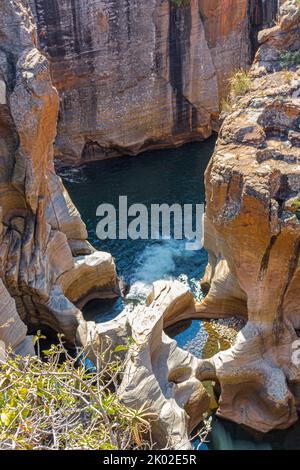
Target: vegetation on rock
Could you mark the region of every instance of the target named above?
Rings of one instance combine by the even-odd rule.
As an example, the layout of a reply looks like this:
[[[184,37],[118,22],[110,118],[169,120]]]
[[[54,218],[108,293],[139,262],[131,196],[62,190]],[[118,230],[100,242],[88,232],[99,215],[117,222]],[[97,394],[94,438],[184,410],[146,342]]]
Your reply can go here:
[[[251,81],[249,75],[249,71],[241,69],[236,72],[229,80],[229,92],[227,98],[222,101],[222,112],[227,113],[231,112],[233,104],[235,103],[238,98],[246,94],[250,87]]]
[[[47,360],[43,361],[38,357],[21,357],[10,354],[6,362],[1,364],[0,375],[0,449],[33,450],[46,449],[77,449],[102,450],[121,449],[119,450],[149,448],[151,444],[146,444],[142,436],[149,431],[149,420],[156,417],[148,415],[145,407],[137,411],[124,406],[115,392],[119,376],[122,372],[120,361],[112,360],[105,364],[100,372],[89,372],[82,362],[78,364],[82,352],[75,359],[70,356],[61,342],[58,346],[53,346],[43,353]]]
[[[295,199],[292,204],[292,208],[296,215],[297,219],[299,219],[300,221],[300,199]]]
[[[293,51],[288,50],[283,52],[282,52],[279,57],[279,63],[281,67],[282,68],[286,68],[295,66],[300,65],[300,52],[299,50]]]

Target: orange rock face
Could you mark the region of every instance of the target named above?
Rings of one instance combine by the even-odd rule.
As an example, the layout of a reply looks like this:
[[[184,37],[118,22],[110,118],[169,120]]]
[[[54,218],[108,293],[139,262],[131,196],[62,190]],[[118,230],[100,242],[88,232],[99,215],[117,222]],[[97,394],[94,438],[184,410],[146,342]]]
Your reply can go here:
[[[54,170],[53,161],[53,144],[56,134],[56,127],[59,105],[58,94],[51,81],[48,60],[36,48],[35,28],[26,2],[6,0],[0,4],[0,28],[1,40],[0,63],[0,263],[0,341],[25,354],[33,352],[32,342],[26,338],[27,326],[33,330],[45,326],[65,334],[69,340],[74,342],[79,324],[83,324],[80,310],[72,303],[66,292],[76,288],[76,299],[83,304],[85,296],[94,297],[102,294],[102,287],[107,294],[117,296],[115,266],[109,254],[94,253],[92,260],[76,256],[90,254],[94,251],[86,240],[87,236],[86,228]],[[78,268],[78,264],[88,265],[87,274]],[[65,286],[63,275],[72,280]],[[80,280],[82,273],[85,278],[85,285]]]
[[[251,85],[245,97],[239,99],[232,112],[223,124],[215,153],[206,174],[206,195],[207,201],[205,245],[209,253],[210,265],[205,278],[206,285],[210,279],[210,290],[205,300],[197,309],[205,316],[225,316],[240,315],[248,319],[246,326],[238,335],[236,345],[227,351],[220,353],[212,359],[222,391],[219,411],[220,415],[264,432],[277,428],[286,428],[296,421],[299,408],[300,361],[296,351],[299,346],[300,313],[297,290],[300,279],[300,164],[299,126],[300,122],[300,72],[293,60],[300,48],[300,8],[293,2],[286,2],[282,8],[279,25],[260,34],[261,46],[251,71]]]
[[[57,88],[61,99],[60,116],[56,146],[56,155],[64,163],[78,164],[86,161],[129,153],[134,154],[153,147],[175,146],[190,140],[205,139],[218,127],[218,115],[220,103],[226,91],[227,78],[237,69],[248,65],[251,55],[249,39],[249,20],[246,0],[217,0],[211,1],[191,0],[178,7],[168,0],[157,0],[129,2],[125,0],[81,0],[75,3],[65,0],[54,2],[46,0],[29,0],[37,21],[40,45],[50,58],[53,83]]]

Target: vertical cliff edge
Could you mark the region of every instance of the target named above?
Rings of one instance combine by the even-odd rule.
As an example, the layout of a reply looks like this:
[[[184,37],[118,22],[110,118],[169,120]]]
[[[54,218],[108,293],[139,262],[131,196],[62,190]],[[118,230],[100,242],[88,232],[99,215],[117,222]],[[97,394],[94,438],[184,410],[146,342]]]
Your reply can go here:
[[[117,296],[116,272],[113,260],[109,254],[96,252],[87,241],[86,228],[54,169],[53,162],[53,143],[55,139],[59,102],[58,94],[51,81],[48,60],[38,51],[35,26],[26,1],[4,0],[0,6],[0,208],[0,333],[1,347],[11,347],[22,353],[34,352],[32,342],[26,336],[28,327],[31,332],[42,327],[48,327],[57,332],[64,333],[67,339],[74,343],[79,325],[83,324],[80,310],[74,304],[84,304],[84,299],[101,296]]]
[[[248,67],[253,54],[253,45],[250,39],[251,34],[255,36],[258,29],[275,18],[277,2],[272,0],[272,8],[266,12],[259,0],[186,0],[179,6],[171,0],[92,0],[29,0],[36,20],[40,47],[50,59],[52,80],[60,95],[60,113],[55,150],[56,157],[64,164],[79,164],[87,161],[125,154],[135,154],[154,147],[176,146],[188,141],[206,139],[219,126],[218,116],[222,99],[226,95],[228,78],[238,69]]]
[[[297,421],[300,402],[299,336],[300,326],[299,292],[300,274],[300,96],[300,6],[297,0],[286,2],[282,5],[279,20],[273,28],[262,31],[258,38],[260,46],[249,75],[249,88],[244,96],[240,97],[222,126],[214,155],[206,172],[206,187],[205,246],[209,254],[209,264],[204,281],[210,284],[208,295],[197,311],[204,316],[221,317],[240,315],[247,319],[246,327],[241,331],[233,348],[219,354],[212,359],[222,391],[218,413],[222,416],[264,432],[274,429],[286,428]]]

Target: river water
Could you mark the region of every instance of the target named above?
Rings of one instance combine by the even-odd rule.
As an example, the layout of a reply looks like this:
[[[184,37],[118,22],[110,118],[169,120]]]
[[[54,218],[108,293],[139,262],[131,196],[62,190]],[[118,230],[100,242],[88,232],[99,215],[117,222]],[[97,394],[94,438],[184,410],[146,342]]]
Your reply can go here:
[[[87,226],[90,241],[98,250],[110,252],[115,258],[119,273],[131,287],[126,304],[142,303],[151,288],[151,283],[160,279],[177,279],[189,285],[197,298],[201,298],[202,294],[199,285],[199,280],[203,275],[207,261],[207,255],[204,249],[193,251],[186,250],[185,240],[164,239],[154,240],[98,240],[96,233],[96,226],[100,219],[96,215],[97,206],[104,203],[112,204],[118,210],[119,196],[127,196],[129,205],[137,203],[146,205],[150,212],[150,204],[201,204],[205,203],[204,172],[214,149],[215,139],[213,138],[203,143],[192,143],[176,149],[150,151],[136,157],[130,156],[90,163],[79,168],[66,168],[59,171],[64,183]],[[236,425],[214,417],[212,431],[208,438],[206,449],[285,449],[300,448],[300,430],[298,425],[288,431],[279,431],[264,437],[253,436]],[[204,322],[197,320],[188,323],[187,328],[178,328],[172,332],[180,347],[188,350],[199,357],[203,357],[208,344],[212,345],[209,350],[213,353],[217,352],[215,344],[221,349],[218,339],[213,337]],[[118,314],[125,306],[123,300],[115,302],[91,302],[84,310],[86,318],[101,322],[109,320]]]

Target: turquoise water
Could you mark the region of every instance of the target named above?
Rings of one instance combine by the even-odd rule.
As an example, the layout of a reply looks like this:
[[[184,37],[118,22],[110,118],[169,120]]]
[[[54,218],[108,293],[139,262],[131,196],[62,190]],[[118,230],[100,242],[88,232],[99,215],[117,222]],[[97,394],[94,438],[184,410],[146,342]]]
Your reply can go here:
[[[115,258],[119,273],[131,286],[129,297],[131,303],[143,301],[153,281],[164,278],[179,279],[189,285],[196,296],[202,296],[199,287],[199,280],[202,276],[207,262],[207,255],[204,249],[190,252],[185,249],[185,242],[180,240],[116,240],[100,241],[96,235],[96,226],[99,220],[96,216],[96,208],[103,203],[108,203],[118,207],[118,197],[125,194],[128,198],[128,204],[143,203],[149,208],[151,203],[168,204],[204,203],[205,198],[204,179],[204,172],[214,148],[215,138],[206,142],[189,144],[180,148],[148,152],[137,157],[125,157],[97,162],[78,168],[60,170],[64,183],[88,228],[89,240],[97,249],[110,252]],[[206,449],[285,449],[300,448],[300,431],[299,424],[288,431],[279,431],[271,433],[264,437],[251,434],[235,424],[214,418],[213,427],[208,439]],[[208,335],[201,321],[187,322],[181,330],[174,330],[172,334],[176,339],[180,347],[188,350],[200,357]],[[92,302],[85,309],[85,316],[96,321],[106,321],[119,313],[124,307],[123,300],[115,302]]]

